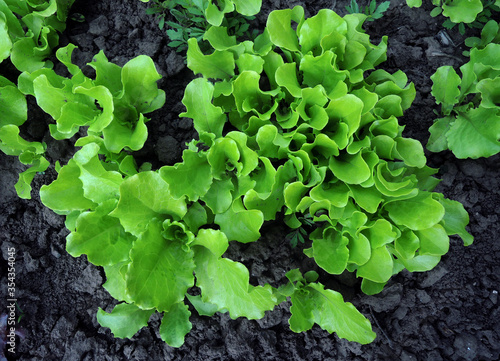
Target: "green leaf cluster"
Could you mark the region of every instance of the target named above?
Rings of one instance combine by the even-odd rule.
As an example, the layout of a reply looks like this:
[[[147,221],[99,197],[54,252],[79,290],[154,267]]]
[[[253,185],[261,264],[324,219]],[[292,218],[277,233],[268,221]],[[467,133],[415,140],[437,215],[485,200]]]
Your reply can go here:
[[[364,344],[372,342],[376,335],[371,328],[370,322],[350,303],[344,301],[341,294],[333,290],[325,289],[322,284],[315,282],[319,275],[313,271],[309,271],[303,276],[298,269],[287,272],[286,277],[290,280],[288,284],[281,288],[282,295],[290,297],[292,305],[290,309],[292,315],[290,319],[290,328],[295,332],[299,333],[311,329],[314,324],[318,324],[321,328],[331,333],[335,332],[339,337]]]
[[[271,286],[253,286],[249,284],[249,271],[241,264],[222,257],[229,244],[226,234],[220,230],[198,228],[209,223],[210,210],[199,203],[191,202],[184,196],[177,198],[173,197],[174,188],[164,180],[160,172],[145,171],[123,178],[123,174],[106,168],[99,158],[99,145],[90,142],[76,153],[73,159],[61,168],[57,180],[41,189],[41,199],[44,204],[59,213],[68,215],[66,225],[72,232],[67,238],[67,252],[76,257],[86,253],[89,261],[104,268],[107,280],[103,287],[116,299],[125,302],[119,304],[109,313],[99,310],[97,318],[102,325],[111,328],[116,337],[131,337],[146,324],[150,316],[155,312],[164,313],[160,333],[163,340],[173,347],[180,347],[191,328],[186,296],[202,315],[228,311],[231,317],[263,318],[264,311],[273,309],[277,301]],[[195,285],[201,289],[201,296],[192,296],[186,292]],[[244,213],[235,223],[245,222],[246,218]]]
[[[156,82],[160,77],[151,58],[142,55],[131,60],[122,68],[108,61],[103,52],[98,53],[88,65],[95,69],[96,77],[92,79],[85,76],[79,67],[71,63],[71,55],[76,46],[71,44],[56,51],[56,58],[67,67],[71,77],[67,78],[46,67],[30,72],[25,71],[19,77],[17,86],[5,78],[0,78],[0,108],[5,116],[0,123],[0,150],[9,155],[18,155],[21,163],[32,166],[21,174],[15,188],[21,198],[30,198],[30,184],[36,173],[45,171],[50,164],[43,156],[47,145],[36,142],[27,142],[19,136],[19,128],[27,119],[26,94],[35,97],[38,106],[55,120],[55,124],[49,124],[50,133],[55,140],[69,139],[85,128],[87,136],[78,139],[76,145],[81,146],[91,143],[99,145],[101,154],[113,165],[107,166],[124,174],[131,175],[137,172],[134,160],[127,152],[141,149],[147,138],[147,128],[145,124],[148,120],[144,115],[161,107],[165,101],[165,92],[159,89]]]
[[[210,27],[203,37],[215,50],[209,54],[202,52],[196,39],[188,40],[187,67],[204,77],[195,78],[186,88],[183,100],[186,110],[181,116],[192,118],[200,139],[189,143],[180,163],[155,170],[136,171],[132,156],[124,156],[122,149],[137,150],[144,142],[132,142],[134,130],[140,127],[142,114],[161,106],[164,95],[156,86],[157,75],[146,58],[133,59],[122,68],[109,63],[101,52],[90,65],[96,70],[96,79],[87,78],[70,60],[72,47],[64,48],[57,55],[73,76],[70,80],[45,71],[22,75],[22,89],[35,96],[41,107],[57,120],[50,131],[62,138],[76,134],[81,126],[88,126],[89,135],[76,143],[82,147],[66,165],[58,169],[58,179],[39,191],[43,204],[66,217],[68,253],[76,257],[85,254],[92,263],[104,267],[107,280],[103,287],[120,303],[109,312],[99,309],[97,319],[118,337],[132,337],[155,312],[163,314],[159,334],[172,347],[180,347],[191,328],[188,301],[201,316],[227,311],[232,318],[258,319],[284,300],[291,299],[290,329],[299,333],[317,325],[353,342],[370,343],[375,337],[368,320],[338,293],[324,288],[315,272],[289,271],[287,283],[277,288],[268,285],[251,285],[247,267],[224,256],[230,241],[245,243],[258,241],[263,222],[274,220],[281,214],[291,229],[300,229],[305,221],[312,230],[305,253],[330,275],[350,270],[362,279],[362,290],[370,295],[381,291],[392,275],[404,269],[421,272],[433,268],[449,248],[449,235],[458,234],[468,246],[473,238],[464,230],[469,217],[461,205],[431,191],[437,185],[419,142],[404,137],[397,119],[412,103],[416,90],[401,70],[393,74],[374,68],[386,59],[387,37],[375,46],[361,27],[367,16],[358,13],[341,17],[328,9],[306,20],[302,6],[270,13],[265,31],[253,41],[238,42],[224,27]]]
[[[373,21],[382,18],[384,14],[388,9],[390,5],[390,1],[385,1],[377,5],[376,0],[372,0],[368,5],[364,7],[364,11],[359,5],[356,0],[351,0],[351,4],[345,7],[349,14],[359,13],[364,14],[368,17],[365,21]]]
[[[433,18],[441,14],[447,18],[443,24],[443,26],[450,29],[459,24],[459,31],[462,35],[465,34],[465,24],[470,28],[483,28],[484,24],[486,23],[494,17],[494,12],[500,12],[500,0],[432,0],[432,3],[435,7],[430,14]],[[422,0],[406,0],[407,5],[410,7],[420,7],[422,4]]]
[[[500,27],[498,23],[493,20],[489,20],[484,26],[481,31],[480,37],[469,37],[465,39],[465,45],[471,48],[483,49],[485,47],[489,44],[492,43],[500,44]],[[465,56],[470,56],[470,51],[464,51],[463,54]]]
[[[52,50],[59,42],[58,32],[62,32],[65,28],[65,22],[70,8],[74,0],[67,1],[53,0],[40,2],[32,0],[24,1],[18,1],[0,0],[0,62],[10,57],[10,59],[16,68],[21,71],[33,71],[45,67],[51,67],[52,63],[47,58],[52,54]]]
[[[56,56],[67,68],[72,77],[68,78],[59,75],[51,69],[43,68],[30,73],[24,72],[19,76],[19,89],[24,93],[35,97],[38,105],[56,121],[49,126],[52,137],[58,140],[71,138],[80,131],[80,127],[87,127],[88,139],[79,142],[95,141],[96,137],[102,140],[103,146],[109,153],[118,154],[124,149],[131,150],[140,150],[147,138],[147,129],[144,123],[148,120],[144,115],[161,107],[165,100],[165,92],[159,89],[156,82],[160,77],[151,58],[141,55],[127,62],[122,68],[115,64],[110,63],[102,51],[98,53],[88,65],[95,69],[96,79],[87,78],[79,67],[71,63],[71,55],[76,46],[70,44],[57,50]]]
[[[65,30],[65,22],[70,8],[74,0],[68,1],[61,1],[53,0],[44,2],[36,1],[16,1],[0,0],[0,63],[9,60],[19,71],[30,72],[40,69],[52,67],[52,62],[46,59],[52,54],[52,49],[57,46],[59,39],[58,32]],[[48,161],[43,157],[46,145],[39,142],[29,142],[21,137],[19,127],[28,120],[27,103],[24,95],[13,82],[0,75],[0,109],[3,115],[0,124],[0,150],[9,155],[18,156],[21,163],[30,167],[19,175],[19,179],[15,186],[17,193],[22,198],[31,199],[31,183],[35,175],[46,170],[49,165]],[[10,76],[13,74],[4,74]]]
[[[230,33],[239,38],[245,37],[254,39],[256,35],[256,31],[250,33],[248,30],[250,26],[249,21],[255,19],[253,15],[257,14],[260,10],[262,0],[240,1],[233,1],[229,0],[222,2],[221,1],[213,2],[210,0],[170,0],[166,1],[154,0],[145,13],[157,15],[159,28],[163,29],[166,24],[169,28],[166,33],[170,40],[169,46],[175,48],[177,52],[185,52],[188,47],[187,43],[189,38],[195,38],[201,42],[201,46],[204,50],[209,49],[208,43],[203,42],[203,36],[210,27],[215,26],[223,26],[229,29]],[[169,14],[175,21],[168,20]]]
[[[194,80],[187,86],[183,100],[187,111],[180,115],[192,118],[200,140],[191,143],[178,164],[161,168],[159,174],[174,200],[186,202],[188,212],[164,213],[187,225],[196,240],[206,227],[218,226],[217,237],[244,243],[258,241],[263,222],[276,219],[278,213],[284,213],[286,222],[292,229],[302,226],[301,218],[310,213],[317,227],[311,234],[312,246],[303,252],[330,274],[339,274],[346,270],[354,271],[363,279],[362,288],[368,294],[378,293],[392,276],[402,270],[423,271],[433,268],[448,250],[450,234],[459,234],[468,245],[473,238],[464,230],[469,218],[460,204],[431,191],[438,182],[430,176],[436,172],[426,166],[422,146],[415,140],[404,138],[397,120],[413,101],[416,91],[403,72],[392,74],[377,69],[365,78],[365,72],[385,60],[386,38],[378,45],[373,45],[360,27],[367,16],[356,14],[342,18],[332,11],[322,10],[315,16],[306,20],[301,6],[290,10],[273,11],[269,16],[266,29],[254,42],[237,43],[223,27],[211,28],[205,36],[215,50],[210,54],[203,54],[194,38],[189,41],[188,68],[204,76]],[[364,318],[334,293],[317,284],[307,286],[303,283],[274,290],[278,303],[290,296],[294,305],[290,322],[293,330],[301,331],[311,328],[314,323],[351,340],[366,343],[374,338]],[[225,290],[214,296],[204,275],[198,275],[199,265],[195,255],[197,286],[202,289],[202,301],[215,305],[233,315],[245,315],[239,304],[221,302],[233,298],[231,281],[225,282]],[[138,237],[147,230],[147,223],[137,222],[140,213],[157,218],[159,211],[145,211],[140,207],[137,214],[127,215],[132,208],[119,212],[121,199],[118,208],[110,214],[119,218],[126,231]],[[322,307],[328,310],[342,308],[353,317],[341,316],[334,311],[316,312],[319,299],[329,299]],[[259,303],[252,317],[256,317],[272,305],[266,297],[265,307]],[[252,292],[244,297],[246,310],[252,310]],[[338,329],[337,324],[344,324],[344,329],[358,330],[351,333]],[[187,215],[192,208],[196,219]],[[212,253],[220,257],[224,252]],[[224,271],[218,277],[226,278]]]
[[[0,111],[2,115],[0,122],[0,151],[12,156],[18,156],[21,163],[31,167],[19,174],[19,179],[15,186],[17,193],[21,198],[30,199],[31,195],[31,188],[30,184],[37,172],[44,172],[50,163],[43,157],[46,147],[44,143],[27,141],[21,137],[19,127],[25,123],[28,117],[27,112],[27,104],[25,96],[21,92],[16,85],[0,75]]]
[[[432,92],[437,104],[441,104],[441,118],[437,119],[429,130],[431,134],[427,146],[429,150],[436,152],[449,149],[459,158],[471,158],[488,157],[500,152],[500,44],[492,42],[481,48],[473,48],[470,52],[470,61],[460,67],[461,78],[451,66],[441,66],[431,78],[433,82]],[[482,39],[490,39],[493,34],[483,32]],[[488,23],[488,30],[499,26],[495,23]]]

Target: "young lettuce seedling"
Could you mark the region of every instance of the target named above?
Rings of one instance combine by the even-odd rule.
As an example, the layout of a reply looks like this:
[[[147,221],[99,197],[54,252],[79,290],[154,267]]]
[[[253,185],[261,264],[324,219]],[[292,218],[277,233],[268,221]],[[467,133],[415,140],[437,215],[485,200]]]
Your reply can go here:
[[[381,18],[388,9],[390,5],[390,1],[385,1],[381,3],[377,6],[376,0],[371,0],[370,5],[365,6],[364,10],[358,5],[357,0],[351,0],[351,4],[345,7],[348,13],[352,14],[357,13],[364,14],[367,16],[366,21],[373,21]]]

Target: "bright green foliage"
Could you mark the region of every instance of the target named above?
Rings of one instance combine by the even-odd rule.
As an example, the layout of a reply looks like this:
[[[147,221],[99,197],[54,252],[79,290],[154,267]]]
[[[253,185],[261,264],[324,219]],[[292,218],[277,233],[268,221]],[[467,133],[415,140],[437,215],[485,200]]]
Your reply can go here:
[[[187,50],[188,46],[188,40],[193,37],[200,42],[203,50],[209,50],[207,45],[203,40],[204,35],[210,28],[215,27],[223,26],[229,29],[231,35],[240,38],[244,37],[251,38],[255,38],[256,34],[256,29],[251,34],[248,30],[250,26],[249,21],[254,19],[253,15],[257,14],[260,10],[262,0],[248,0],[244,1],[232,0],[217,1],[207,0],[154,0],[145,13],[157,15],[159,28],[162,29],[167,25],[170,29],[165,31],[170,40],[168,45],[176,49],[177,52],[183,52]],[[167,21],[168,14],[176,20],[174,21]],[[149,2],[149,0],[140,0],[144,2]]]
[[[437,119],[430,129],[431,136],[427,145],[428,149],[435,152],[450,149],[459,158],[471,158],[488,157],[500,152],[500,44],[490,43],[489,45],[479,48],[473,48],[470,53],[470,61],[459,68],[463,76],[461,78],[454,69],[448,66],[440,67],[432,77],[433,83],[432,92],[437,104],[441,104],[441,112],[442,118]],[[487,34],[484,34],[485,38],[492,35],[489,31],[497,23],[489,23]]]
[[[190,202],[182,195],[176,199],[170,193],[170,186],[157,172],[145,171],[123,178],[123,173],[105,169],[113,166],[114,162],[103,162],[99,160],[100,148],[98,144],[91,142],[84,145],[67,164],[60,169],[57,180],[41,189],[41,201],[52,209],[76,220],[70,228],[72,232],[67,238],[67,251],[75,257],[85,253],[91,263],[104,266],[107,278],[104,286],[115,299],[127,302],[118,305],[108,314],[99,309],[98,320],[103,326],[110,327],[116,337],[132,337],[147,321],[154,311],[164,312],[160,332],[162,339],[174,347],[180,347],[187,332],[191,329],[190,314],[184,301],[186,295],[204,313],[229,311],[231,317],[263,318],[265,311],[273,309],[277,301],[271,286],[253,286],[249,284],[249,272],[242,264],[221,257],[228,247],[228,239],[225,233],[211,229],[197,230],[199,226],[207,224],[207,215],[212,211],[198,203]],[[231,231],[239,238],[238,230],[242,230],[245,237],[258,238],[263,216],[260,211],[243,209],[242,205],[234,204],[217,221],[231,235]],[[244,146],[243,139],[235,136],[238,152],[244,153],[245,161],[239,158],[238,170],[247,177],[253,168],[245,158],[252,158]],[[197,299],[187,294],[188,289],[195,285],[202,289],[202,298]],[[224,160],[214,157],[213,164],[221,165]],[[193,154],[196,160],[197,154],[189,150],[184,154]],[[238,224],[249,225],[242,228],[238,229]],[[229,222],[234,216],[238,221]]]
[[[486,23],[482,29],[480,38],[476,37],[470,37],[465,40],[465,45],[472,48],[482,49],[491,43],[500,44],[500,26],[495,20],[491,20]],[[470,56],[470,51],[465,51],[462,53],[466,56]]]
[[[62,32],[65,28],[65,22],[70,8],[75,0],[63,1],[52,0],[43,2],[35,1],[12,1],[0,0],[0,62],[9,57],[16,68],[21,71],[33,71],[45,67],[51,67],[52,63],[47,59],[52,53],[52,49],[57,46],[59,39],[57,32]]]
[[[311,329],[315,322],[323,329],[331,333],[336,332],[339,337],[365,344],[372,342],[377,335],[372,331],[369,321],[350,303],[345,303],[341,294],[332,290],[325,290],[323,285],[306,279],[310,274],[303,279],[299,270],[293,270],[287,273],[290,283],[293,287],[293,292],[291,296],[292,305],[290,309],[292,315],[289,320],[290,328],[295,332],[302,332]],[[350,324],[350,328],[345,326]]]
[[[183,301],[187,289],[193,286],[194,282],[193,272],[195,268],[192,251],[183,249],[184,244],[178,239],[169,240],[161,233],[165,225],[153,220],[149,224],[147,230],[141,234],[134,244],[130,253],[130,263],[125,278],[127,293],[137,306],[143,309],[155,308],[159,311],[169,311],[173,305]]]
[[[107,291],[120,302],[110,314],[98,311],[98,321],[119,337],[129,337],[143,327],[153,312],[164,313],[159,335],[172,346],[180,347],[191,326],[186,298],[202,316],[227,311],[232,318],[258,319],[289,297],[292,301],[290,324],[292,331],[303,332],[315,324],[353,342],[370,343],[375,336],[367,319],[339,294],[317,282],[317,273],[288,272],[288,283],[280,287],[250,284],[249,271],[244,265],[224,257],[231,241],[245,243],[258,241],[262,224],[281,216],[292,229],[300,229],[305,218],[310,229],[311,247],[303,251],[330,275],[352,270],[362,279],[362,289],[369,294],[380,292],[391,276],[403,270],[424,271],[433,268],[448,249],[450,235],[459,234],[467,245],[473,241],[465,229],[469,217],[461,205],[431,191],[437,185],[418,141],[404,138],[397,119],[412,103],[416,90],[401,70],[393,74],[374,68],[386,59],[387,37],[375,46],[361,27],[367,16],[358,14],[341,17],[329,10],[322,10],[315,16],[305,20],[303,7],[290,10],[272,11],[265,30],[256,40],[237,43],[224,27],[210,29],[204,37],[216,49],[208,55],[201,51],[195,39],[189,40],[188,67],[204,76],[193,80],[184,91],[185,116],[192,118],[200,140],[190,142],[181,163],[156,170],[137,171],[132,159],[118,152],[125,146],[133,150],[139,148],[107,138],[120,133],[110,125],[123,126],[121,119],[141,124],[136,115],[158,108],[162,95],[155,86],[156,73],[147,71],[138,78],[136,68],[150,69],[147,59],[133,60],[122,69],[106,61],[102,54],[95,57],[96,80],[88,79],[69,60],[67,48],[57,55],[74,76],[64,80],[46,71],[22,77],[22,85],[59,123],[52,128],[54,134],[70,134],[84,124],[89,126],[89,136],[78,140],[77,145],[83,147],[68,164],[58,169],[59,176],[51,185],[42,187],[41,200],[52,209],[67,216],[68,235],[67,250],[74,255],[87,254],[90,261],[104,266]],[[65,98],[71,106],[67,116],[60,108]],[[190,288],[196,286],[202,295],[192,296]],[[103,111],[92,107],[96,99]],[[218,5],[230,6],[234,2],[226,1]],[[76,121],[74,114],[86,114]]]
[[[223,29],[205,34],[215,51],[204,55],[193,40],[189,42],[188,65],[194,72],[204,75],[187,86],[183,102],[188,110],[181,115],[191,117],[203,143],[211,149],[198,152],[200,164],[206,155],[214,180],[207,192],[208,182],[194,194],[190,186],[184,186],[185,191],[175,190],[178,196],[184,195],[203,200],[215,215],[215,221],[229,238],[243,242],[256,241],[259,223],[249,221],[250,212],[258,210],[263,213],[265,221],[275,219],[278,212],[284,211],[286,223],[297,230],[301,225],[299,218],[309,213],[319,227],[310,235],[313,247],[304,251],[329,273],[340,274],[347,268],[363,278],[368,293],[379,292],[392,275],[406,268],[416,271],[430,270],[446,251],[449,234],[443,228],[446,211],[439,194],[429,193],[438,182],[430,176],[436,172],[427,167],[421,144],[415,140],[403,138],[397,120],[413,101],[416,91],[403,72],[392,74],[377,69],[365,78],[364,73],[385,60],[386,38],[378,46],[371,44],[361,28],[365,15],[349,15],[343,18],[331,11],[322,10],[315,16],[306,20],[301,6],[290,10],[275,11],[270,14],[265,32],[253,42],[235,43]],[[193,158],[190,150],[182,165],[162,168],[170,180],[176,169],[188,167]],[[228,220],[249,215],[227,226],[221,222],[229,211]],[[224,125],[228,121],[237,131],[223,134]],[[429,245],[431,235],[440,235],[438,246]],[[316,303],[315,299],[295,297],[296,302]],[[459,233],[465,235],[466,219],[462,218]],[[211,195],[211,189],[216,189],[220,197],[216,202]],[[315,320],[329,330],[335,329],[324,325],[333,321]],[[199,171],[209,174],[205,162]],[[355,340],[368,342],[360,333]],[[323,317],[338,317],[327,312]],[[405,249],[406,239],[413,242]],[[404,251],[398,254],[396,244]],[[208,78],[219,80],[213,84]]]
[[[364,9],[360,8],[356,0],[351,0],[350,5],[346,6],[346,10],[351,14],[358,13],[365,14],[367,17],[366,21],[373,21],[381,18],[388,9],[390,5],[390,1],[385,1],[381,3],[377,6],[376,0],[372,0]]]
[[[161,107],[165,100],[165,94],[163,90],[158,89],[156,82],[160,77],[151,58],[141,55],[131,60],[122,68],[109,62],[102,51],[97,54],[89,65],[96,70],[96,79],[87,78],[79,68],[71,63],[71,55],[76,46],[71,44],[58,50],[55,55],[68,69],[72,77],[66,78],[56,74],[53,70],[44,68],[31,73],[22,73],[19,79],[19,88],[25,94],[33,95],[41,108],[53,117],[56,123],[49,126],[52,136],[56,139],[72,138],[82,127],[88,127],[87,133],[91,136],[102,136],[105,148],[111,153],[119,153],[123,149],[140,150],[147,138],[147,130],[145,123],[148,119],[143,115]]]
[[[264,311],[273,309],[277,301],[270,285],[256,287],[249,285],[249,271],[243,264],[221,257],[228,245],[226,236],[221,232],[210,230],[201,230],[194,245],[203,247],[195,247],[196,253],[195,259],[196,265],[197,285],[202,291],[202,301],[218,306],[218,310],[228,310],[231,318],[245,317],[251,319],[259,319],[264,317]]]
[[[473,22],[478,14],[482,11],[483,7],[481,0],[455,0],[453,1],[443,1],[442,6],[443,11],[443,15],[450,18],[453,23],[469,23]]]
[[[152,310],[143,310],[132,304],[122,303],[115,306],[111,313],[107,313],[100,308],[97,313],[97,319],[100,324],[113,330],[114,336],[120,338],[130,338],[143,327],[147,325],[148,320],[154,311]]]
[[[66,249],[72,256],[77,257],[85,252],[89,261],[96,265],[104,266],[111,265],[128,260],[128,254],[131,244],[134,239],[130,234],[125,232],[119,221],[115,218],[108,216],[110,205],[113,209],[113,205],[117,202],[112,201],[104,203],[93,212],[85,212],[77,219],[76,226],[76,231],[70,234],[67,238],[67,242]]]
[[[6,154],[19,157],[20,162],[31,167],[19,174],[19,179],[15,186],[18,196],[27,200],[31,198],[31,182],[37,173],[45,171],[49,165],[48,161],[44,157],[46,144],[37,142],[28,142],[21,137],[19,127],[24,124],[28,117],[27,112],[27,103],[25,97],[12,82],[1,76],[0,77],[0,111],[2,115],[0,122],[0,150]]]
[[[435,17],[441,14],[448,18],[443,24],[444,27],[450,29],[459,24],[459,31],[462,35],[465,34],[465,24],[470,28],[482,28],[494,16],[493,12],[500,12],[500,0],[432,0],[432,4],[436,7],[431,11],[430,15]],[[422,4],[422,0],[406,0],[408,7],[420,7]]]
[[[162,215],[167,214],[176,219],[180,219],[186,214],[187,210],[186,203],[183,198],[178,199],[173,199],[169,193],[169,185],[155,172],[143,172],[129,178],[121,184],[120,189],[121,196],[117,206],[112,215],[120,219],[122,224],[126,231],[136,236],[138,236],[146,230],[151,219]]]
[[[160,335],[163,341],[173,347],[179,347],[183,345],[185,335],[190,332],[192,326],[189,320],[191,313],[188,309],[188,306],[183,303],[178,303],[173,306],[171,310],[163,316],[160,328]]]

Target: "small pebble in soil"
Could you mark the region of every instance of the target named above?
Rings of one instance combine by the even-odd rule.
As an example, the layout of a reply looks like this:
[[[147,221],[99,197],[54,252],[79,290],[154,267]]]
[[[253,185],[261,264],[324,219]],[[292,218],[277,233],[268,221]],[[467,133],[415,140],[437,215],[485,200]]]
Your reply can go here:
[[[178,123],[178,128],[184,130],[188,130],[192,128],[193,126],[193,122],[191,119],[187,118],[181,118]]]
[[[403,350],[402,354],[401,355],[401,361],[416,361],[417,359],[416,355],[407,351]]]
[[[426,291],[422,290],[417,290],[417,297],[422,304],[426,304],[430,302],[431,300],[431,298]]]
[[[179,144],[177,140],[171,136],[167,135],[168,136],[161,137],[156,144],[155,150],[157,154],[159,161],[167,165],[171,165],[178,161],[181,155]]]
[[[477,351],[478,347],[476,338],[469,334],[464,333],[457,336],[455,339],[453,346],[455,350],[456,355],[463,358],[468,361],[471,361],[477,359]]]
[[[495,305],[497,304],[498,300],[498,292],[497,290],[493,290],[489,296],[490,301]]]
[[[436,36],[437,40],[445,47],[453,46],[455,47],[456,46],[451,38],[444,28],[443,30],[440,30]]]
[[[476,178],[480,178],[484,176],[485,172],[485,170],[483,166],[475,160],[465,160],[464,162],[460,163],[460,168],[463,173],[468,176]]]
[[[443,266],[439,266],[437,267],[431,271],[429,271],[425,277],[421,283],[420,281],[420,286],[424,288],[430,287],[432,286],[444,277],[449,271]]]
[[[109,33],[109,27],[107,18],[103,15],[100,16],[89,23],[89,33],[99,36],[107,36]]]

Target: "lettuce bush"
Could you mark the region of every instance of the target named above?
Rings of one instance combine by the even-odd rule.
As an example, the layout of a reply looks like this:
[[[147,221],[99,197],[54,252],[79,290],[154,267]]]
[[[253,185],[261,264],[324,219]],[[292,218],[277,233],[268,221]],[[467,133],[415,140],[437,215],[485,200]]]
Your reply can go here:
[[[17,193],[21,198],[30,199],[31,195],[31,188],[30,184],[37,172],[42,172],[46,170],[50,163],[43,157],[47,146],[44,143],[27,141],[21,137],[19,127],[25,123],[28,117],[27,110],[27,102],[25,97],[14,83],[5,78],[0,75],[0,111],[2,114],[0,121],[0,150],[8,155],[14,156],[18,156],[21,163],[30,166],[28,169],[20,173],[18,181],[15,186]]]
[[[315,17],[305,20],[301,6],[291,10],[275,11],[269,15],[266,31],[253,43],[236,44],[220,29],[205,36],[216,50],[208,56],[199,52],[196,42],[191,40],[187,65],[196,73],[202,73],[205,77],[196,79],[187,87],[184,100],[187,110],[184,116],[192,117],[201,140],[212,148],[209,153],[237,135],[255,154],[252,168],[257,168],[269,184],[266,191],[257,190],[252,184],[242,180],[246,173],[239,173],[228,183],[227,171],[222,177],[213,176],[213,185],[226,181],[227,199],[224,207],[216,208],[205,202],[215,214],[222,212],[235,202],[250,211],[261,210],[264,220],[274,219],[277,212],[284,210],[286,222],[292,228],[300,227],[297,216],[308,214],[313,216],[319,227],[311,234],[312,247],[304,251],[306,255],[314,258],[320,267],[333,274],[341,274],[346,268],[363,278],[362,289],[369,294],[379,292],[392,275],[405,268],[411,271],[423,271],[433,268],[448,249],[448,235],[459,233],[468,245],[473,239],[462,229],[451,227],[451,218],[463,225],[467,222],[467,215],[461,206],[432,191],[438,181],[430,176],[436,172],[425,165],[426,161],[421,144],[416,140],[404,138],[397,120],[410,105],[415,95],[414,84],[407,84],[407,76],[400,71],[390,74],[382,70],[375,70],[365,77],[366,72],[385,60],[386,38],[378,45],[371,44],[361,28],[365,16],[357,14],[341,18],[332,11],[322,10]],[[252,158],[248,154],[240,160],[229,158],[233,167],[239,163],[242,170]],[[214,221],[224,230],[227,226],[217,214]],[[238,130],[224,135],[222,130],[229,127]],[[188,195],[176,190],[174,196]],[[214,85],[208,78],[220,79]],[[205,194],[196,194],[203,200],[210,191]]]
[[[49,124],[51,135],[56,139],[68,139],[74,136],[82,127],[86,127],[89,139],[99,138],[107,152],[118,154],[125,148],[131,150],[138,150],[142,148],[147,138],[147,129],[144,123],[148,120],[144,115],[161,107],[165,101],[165,92],[159,89],[156,82],[160,77],[151,58],[141,55],[131,60],[122,68],[110,62],[101,50],[88,65],[95,69],[96,78],[92,79],[85,76],[79,67],[71,63],[71,55],[76,46],[70,44],[56,52],[57,58],[68,68],[71,78],[60,76],[51,69],[45,68],[30,73],[24,72],[19,78],[19,88],[23,93],[35,96],[38,106],[55,119],[55,124]]]
[[[69,9],[74,1],[60,1],[52,0],[47,2],[31,1],[14,1],[0,0],[0,63],[9,59],[19,71],[34,71],[39,69],[52,67],[52,63],[48,58],[52,53],[52,49],[57,46],[59,39],[58,33],[65,29],[65,23]],[[48,161],[43,157],[46,145],[39,142],[29,142],[21,137],[19,127],[27,121],[28,116],[25,96],[19,91],[16,85],[5,77],[0,76],[0,110],[3,115],[0,125],[0,150],[9,155],[18,156],[21,163],[30,167],[19,175],[19,180],[14,187],[21,198],[31,199],[31,182],[37,173],[45,171],[49,165]]]
[[[437,119],[429,130],[431,134],[427,146],[429,150],[436,152],[450,149],[457,158],[471,158],[488,157],[500,152],[500,44],[492,42],[487,45],[474,48],[470,50],[470,61],[460,67],[461,78],[451,66],[441,66],[431,78],[433,82],[432,92],[437,104],[441,104],[441,118]]]
[[[61,32],[65,29],[68,12],[74,0],[66,1],[49,0],[44,2],[36,1],[18,1],[0,0],[0,62],[9,57],[16,68],[22,71],[33,71],[45,67],[51,67],[51,62],[47,59],[52,53],[52,49],[60,42],[57,32]]]
[[[223,256],[232,240],[244,243],[259,241],[261,225],[283,213],[288,227],[299,228],[303,217],[312,219],[315,230],[310,234],[310,247],[303,251],[330,275],[352,270],[362,279],[362,290],[369,294],[379,293],[392,276],[402,270],[423,271],[433,268],[449,248],[449,235],[458,234],[470,245],[472,238],[464,229],[469,217],[461,205],[431,191],[438,181],[432,177],[436,170],[427,167],[421,144],[415,140],[404,138],[397,119],[412,102],[416,91],[403,72],[390,73],[373,69],[386,58],[387,37],[375,46],[361,28],[366,15],[348,15],[343,18],[327,9],[305,20],[303,7],[271,12],[265,32],[253,41],[239,43],[222,27],[211,27],[205,36],[215,50],[210,54],[202,54],[195,39],[189,39],[188,67],[204,76],[188,84],[183,99],[187,111],[180,115],[192,118],[200,140],[192,141],[183,154],[183,162],[154,171],[137,171],[132,156],[122,152],[113,158],[112,152],[136,148],[131,141],[123,142],[121,129],[133,138],[129,120],[135,120],[135,130],[141,125],[141,113],[158,107],[163,96],[155,87],[155,72],[127,85],[136,67],[127,64],[121,69],[108,63],[101,54],[95,57],[96,80],[87,79],[68,59],[72,48],[62,49],[58,56],[74,76],[64,80],[46,71],[22,76],[25,92],[35,95],[40,103],[58,122],[51,129],[55,136],[71,136],[82,126],[89,126],[89,135],[76,143],[82,147],[68,164],[58,168],[58,178],[40,191],[42,202],[57,213],[66,215],[68,253],[76,257],[86,253],[89,261],[104,268],[107,280],[103,287],[119,302],[110,313],[99,309],[97,319],[117,337],[132,337],[155,312],[163,314],[159,334],[171,346],[180,347],[191,328],[189,302],[201,316],[227,311],[231,318],[257,319],[288,298],[292,301],[290,327],[294,332],[308,331],[314,324],[351,341],[369,343],[376,337],[368,320],[337,292],[324,288],[315,272],[288,271],[283,285],[250,285],[248,268]],[[103,110],[93,108],[96,99]],[[112,132],[104,131],[116,122]],[[79,118],[64,115],[85,114]]]

